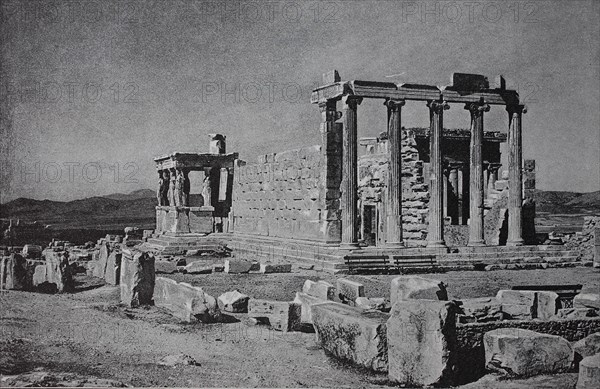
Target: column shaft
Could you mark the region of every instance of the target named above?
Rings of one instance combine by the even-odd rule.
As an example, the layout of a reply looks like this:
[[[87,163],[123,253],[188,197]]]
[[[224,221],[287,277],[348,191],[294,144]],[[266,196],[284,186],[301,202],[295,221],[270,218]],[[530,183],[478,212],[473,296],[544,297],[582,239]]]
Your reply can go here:
[[[456,166],[451,166],[449,174],[450,191],[448,197],[448,214],[451,218],[451,224],[455,225],[459,224],[458,217],[459,219],[459,189],[458,170]]]
[[[470,146],[471,150],[470,157],[470,211],[469,246],[485,246],[484,235],[484,178],[482,148],[484,129],[483,113],[490,110],[490,106],[481,102],[467,104],[465,108],[469,110],[471,115],[471,142]]]
[[[443,235],[443,184],[442,151],[443,111],[450,108],[446,102],[436,101],[431,101],[427,103],[430,110],[430,178],[429,189],[430,193],[429,208],[428,234],[427,238],[428,242],[427,247],[446,247]]]
[[[508,232],[507,245],[512,246],[522,245],[524,241],[522,237],[522,204],[523,200],[522,189],[522,114],[527,111],[523,105],[508,106],[507,109],[509,116],[509,132],[508,136],[509,150],[508,160],[509,178],[508,219]]]
[[[358,248],[357,203],[357,181],[358,177],[357,158],[357,107],[363,99],[350,96],[345,96],[342,100],[344,104],[343,111],[343,162],[341,204],[342,202],[342,239],[340,247],[349,249]]]
[[[405,104],[405,100],[388,100],[385,104],[388,108],[388,142],[389,164],[388,175],[387,198],[387,215],[386,230],[387,234],[386,246],[391,247],[403,247],[402,224],[402,160],[401,107]]]

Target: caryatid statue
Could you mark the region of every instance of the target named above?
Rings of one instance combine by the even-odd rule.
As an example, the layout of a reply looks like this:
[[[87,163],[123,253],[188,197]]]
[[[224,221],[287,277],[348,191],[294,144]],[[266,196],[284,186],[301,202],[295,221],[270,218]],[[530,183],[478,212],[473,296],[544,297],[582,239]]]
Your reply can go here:
[[[170,176],[169,189],[169,202],[172,206],[176,206],[177,202],[175,193],[176,189],[176,173],[175,169],[172,169]]]
[[[183,170],[184,179],[183,184],[183,206],[189,206],[189,196],[191,188],[191,185],[189,177],[189,173],[187,170]]]
[[[212,188],[211,190],[210,175],[210,169],[205,169],[205,177],[203,181],[202,193],[203,201],[204,201],[203,205],[206,206],[210,206],[212,205],[211,198],[211,194]]]
[[[159,180],[158,199],[160,206],[168,206],[169,202],[168,198],[169,184],[170,180],[168,170],[163,172],[159,172],[159,176],[160,176]]]
[[[184,180],[185,180],[183,172],[181,169],[177,169],[176,171],[175,190],[174,189],[175,205],[178,206],[184,206]]]

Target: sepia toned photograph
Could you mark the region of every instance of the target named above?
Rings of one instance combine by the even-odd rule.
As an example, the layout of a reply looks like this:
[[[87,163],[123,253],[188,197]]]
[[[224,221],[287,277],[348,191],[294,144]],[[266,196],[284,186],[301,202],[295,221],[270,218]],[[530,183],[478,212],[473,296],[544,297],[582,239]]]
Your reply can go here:
[[[349,388],[600,389],[600,2],[591,0],[0,0],[0,387]]]

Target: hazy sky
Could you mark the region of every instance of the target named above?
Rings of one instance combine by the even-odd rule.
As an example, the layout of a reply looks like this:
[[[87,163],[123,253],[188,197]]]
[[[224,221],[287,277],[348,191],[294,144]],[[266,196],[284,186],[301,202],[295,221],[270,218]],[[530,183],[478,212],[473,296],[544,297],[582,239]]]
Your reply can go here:
[[[260,154],[320,143],[318,107],[309,104],[310,90],[320,83],[322,73],[336,68],[344,81],[355,79],[447,85],[453,72],[480,73],[493,79],[496,74],[504,74],[510,87],[518,89],[529,110],[524,117],[524,157],[537,160],[537,188],[549,190],[595,191],[600,189],[600,76],[599,63],[600,10],[598,1],[352,1],[231,1],[226,3],[199,1],[2,1],[2,155],[1,202],[20,197],[67,200],[157,186],[153,157],[176,151],[207,152],[209,132],[226,134],[228,152],[239,151],[241,158],[251,162]],[[385,130],[386,112],[381,100],[365,101],[359,108],[359,136],[375,135]],[[429,115],[424,102],[411,102],[403,108],[403,126],[428,126]],[[469,127],[469,115],[459,103],[446,112],[446,127]],[[486,130],[507,130],[507,113],[495,105],[486,117]]]

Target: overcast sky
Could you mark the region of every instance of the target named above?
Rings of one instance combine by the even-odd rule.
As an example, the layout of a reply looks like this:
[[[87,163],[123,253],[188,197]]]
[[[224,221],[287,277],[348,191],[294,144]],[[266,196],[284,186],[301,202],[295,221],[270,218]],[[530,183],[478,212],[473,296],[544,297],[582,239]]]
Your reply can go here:
[[[260,154],[319,144],[319,109],[309,102],[310,90],[320,83],[322,73],[336,68],[344,81],[352,79],[449,85],[452,72],[485,74],[492,82],[496,74],[504,74],[510,87],[518,89],[529,110],[523,121],[524,158],[537,160],[537,187],[544,190],[600,191],[600,138],[599,1],[418,1],[292,1],[250,2],[158,1],[2,1],[2,190],[0,202],[22,197],[63,201],[157,186],[153,158],[175,151],[206,152],[209,132],[226,134],[228,152],[239,151],[241,158],[252,162]],[[371,100],[359,106],[359,136],[373,136],[385,130],[386,112],[381,100]],[[403,109],[403,126],[428,126],[429,115],[424,102],[410,102]],[[495,105],[485,119],[486,130],[507,131],[507,112]],[[445,126],[469,128],[469,115],[459,103],[446,112]]]

